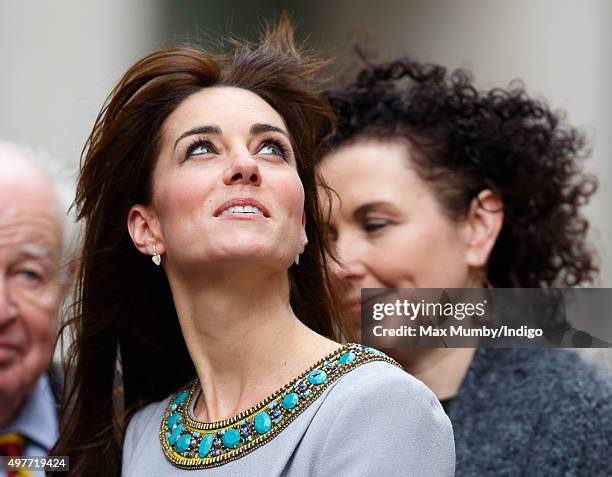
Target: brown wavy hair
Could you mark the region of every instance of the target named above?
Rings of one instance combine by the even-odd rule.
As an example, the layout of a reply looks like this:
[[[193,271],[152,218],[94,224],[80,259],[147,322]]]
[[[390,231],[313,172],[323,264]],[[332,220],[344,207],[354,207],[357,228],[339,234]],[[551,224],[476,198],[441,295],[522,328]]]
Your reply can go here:
[[[385,63],[373,63],[358,49],[363,66],[349,83],[326,92],[336,116],[337,128],[324,147],[328,151],[362,139],[393,140],[409,140],[412,164],[420,177],[431,185],[445,213],[453,220],[464,219],[472,201],[483,188],[497,192],[503,203],[504,219],[502,228],[492,251],[486,271],[487,278],[495,287],[539,287],[570,286],[595,282],[599,269],[595,252],[587,241],[588,222],[581,210],[598,187],[596,178],[582,171],[583,162],[590,152],[583,135],[565,121],[562,113],[552,111],[545,101],[530,97],[521,82],[512,82],[509,87],[480,91],[475,86],[470,72],[462,68],[449,73],[442,65],[420,63],[409,58],[401,58]]]
[[[315,181],[314,162],[320,141],[332,131],[333,119],[329,106],[312,87],[311,80],[322,65],[295,43],[290,22],[285,16],[275,28],[268,28],[257,43],[232,40],[225,52],[213,54],[196,47],[184,46],[160,50],[145,57],[128,70],[113,90],[98,117],[84,150],[76,198],[79,219],[85,222],[84,240],[73,316],[64,326],[73,336],[66,363],[66,372],[71,374],[62,399],[60,437],[51,454],[70,456],[70,476],[98,475],[111,476],[120,474],[123,436],[130,416],[144,405],[165,398],[195,375],[181,331],[166,276],[161,269],[153,269],[149,258],[136,251],[127,229],[127,213],[134,204],[148,204],[151,200],[151,176],[157,156],[162,122],[190,95],[210,86],[233,86],[254,92],[270,104],[283,118],[289,130],[297,161],[297,168],[305,189],[306,230],[309,240],[298,267],[289,268],[290,302],[298,318],[316,332],[333,339],[338,338],[338,315],[325,261],[329,248],[324,234]]]

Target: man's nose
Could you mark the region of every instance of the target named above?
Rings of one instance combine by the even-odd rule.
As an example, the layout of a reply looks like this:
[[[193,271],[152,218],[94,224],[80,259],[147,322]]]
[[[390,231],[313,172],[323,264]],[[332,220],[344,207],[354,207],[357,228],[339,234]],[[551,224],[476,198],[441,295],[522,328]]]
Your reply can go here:
[[[7,281],[6,277],[2,276],[0,279],[0,327],[17,316],[17,307],[12,295],[9,285]]]
[[[226,185],[241,184],[248,184],[257,186],[261,185],[261,176],[258,165],[255,159],[250,156],[247,151],[234,153],[231,157],[229,166],[224,173],[224,182]]]

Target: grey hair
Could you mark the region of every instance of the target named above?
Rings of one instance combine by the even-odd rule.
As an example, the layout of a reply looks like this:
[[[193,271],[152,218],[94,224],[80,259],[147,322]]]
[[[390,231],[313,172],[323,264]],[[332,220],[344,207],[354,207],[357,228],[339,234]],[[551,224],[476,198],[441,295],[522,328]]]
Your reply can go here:
[[[6,141],[0,140],[0,153],[19,158],[32,166],[48,178],[51,184],[60,208],[60,217],[63,239],[61,278],[64,283],[69,279],[69,269],[77,256],[81,234],[76,222],[76,215],[72,204],[74,200],[76,191],[75,174],[70,172],[67,163],[60,161],[41,149],[35,149],[26,145],[17,144]]]

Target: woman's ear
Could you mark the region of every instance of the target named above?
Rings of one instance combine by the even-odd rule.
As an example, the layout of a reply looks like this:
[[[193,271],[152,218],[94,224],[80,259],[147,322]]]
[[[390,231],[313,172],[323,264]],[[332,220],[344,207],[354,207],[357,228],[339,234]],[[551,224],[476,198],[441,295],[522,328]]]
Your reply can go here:
[[[146,206],[139,204],[132,207],[128,213],[127,224],[129,233],[136,248],[144,255],[154,255],[153,246],[156,248],[156,252],[161,256],[164,252],[164,243],[163,238],[159,229],[159,224],[153,212]]]
[[[468,249],[466,259],[468,265],[474,268],[482,268],[487,264],[490,254],[499,235],[504,220],[503,204],[498,194],[488,189],[480,192],[471,202],[467,219],[469,231]]]

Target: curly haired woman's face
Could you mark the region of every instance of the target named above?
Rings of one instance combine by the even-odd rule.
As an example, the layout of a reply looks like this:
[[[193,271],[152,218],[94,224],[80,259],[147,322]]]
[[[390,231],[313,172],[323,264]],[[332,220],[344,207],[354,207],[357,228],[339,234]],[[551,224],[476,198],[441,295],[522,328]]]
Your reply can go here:
[[[166,266],[189,273],[210,266],[232,266],[248,263],[285,271],[306,244],[304,222],[304,190],[296,168],[296,161],[286,126],[281,116],[264,100],[252,92],[232,87],[210,87],[188,97],[166,120],[162,128],[160,152],[153,174],[152,204],[143,213],[147,220],[135,220],[132,235],[149,246],[148,252],[152,253],[151,244],[155,244]]]
[[[482,266],[482,253],[474,249],[472,224],[468,221],[455,222],[442,213],[441,206],[430,185],[419,177],[410,166],[408,146],[397,142],[381,142],[370,140],[363,140],[339,148],[324,158],[319,170],[328,185],[337,192],[339,197],[333,196],[332,211],[329,230],[342,266],[335,266],[335,272],[347,287],[347,305],[356,316],[360,313],[360,288],[407,288],[469,287],[471,283],[470,267]]]

